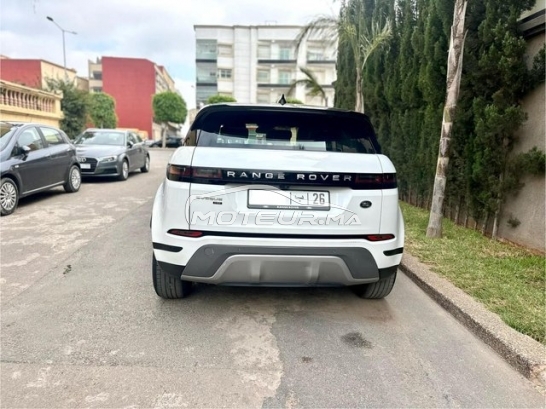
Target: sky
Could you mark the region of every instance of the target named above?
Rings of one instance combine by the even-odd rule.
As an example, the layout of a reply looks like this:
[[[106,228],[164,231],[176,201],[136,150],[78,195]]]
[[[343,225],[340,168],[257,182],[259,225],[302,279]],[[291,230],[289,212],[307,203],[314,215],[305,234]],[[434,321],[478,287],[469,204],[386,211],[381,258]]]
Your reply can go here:
[[[336,16],[340,1],[332,0],[0,0],[0,54],[13,58],[42,59],[63,65],[62,31],[45,17],[50,16],[65,30],[76,31],[76,35],[65,33],[67,62],[67,67],[76,69],[79,76],[88,77],[88,61],[103,56],[146,58],[160,65],[164,65],[176,83],[189,108],[195,107],[195,93],[192,87],[195,83],[195,39],[193,26],[201,24],[214,25],[305,24],[318,15]]]

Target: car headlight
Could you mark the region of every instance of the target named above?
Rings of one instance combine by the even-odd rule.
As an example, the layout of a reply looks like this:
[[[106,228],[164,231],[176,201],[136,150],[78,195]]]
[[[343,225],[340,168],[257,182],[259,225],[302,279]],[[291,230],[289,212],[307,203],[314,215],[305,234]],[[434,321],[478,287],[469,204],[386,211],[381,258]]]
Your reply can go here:
[[[106,163],[113,162],[117,161],[117,156],[106,156],[108,157],[104,157],[98,158],[98,161],[101,162]]]

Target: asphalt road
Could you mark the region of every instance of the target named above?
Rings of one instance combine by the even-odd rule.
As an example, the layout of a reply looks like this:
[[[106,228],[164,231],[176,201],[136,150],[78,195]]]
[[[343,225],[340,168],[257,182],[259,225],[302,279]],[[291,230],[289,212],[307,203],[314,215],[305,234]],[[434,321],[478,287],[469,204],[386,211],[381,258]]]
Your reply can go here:
[[[393,293],[383,301],[360,300],[347,289],[272,289],[219,287],[200,285],[187,300],[163,301],[154,294],[151,279],[151,249],[149,222],[153,196],[164,175],[165,165],[171,151],[152,150],[152,170],[147,174],[133,173],[127,182],[104,181],[85,183],[77,194],[66,194],[60,190],[23,200],[15,214],[1,219],[1,408],[29,407],[52,408],[79,407],[123,408],[230,407],[236,408],[359,407],[545,407],[545,399],[532,385],[400,273]]]

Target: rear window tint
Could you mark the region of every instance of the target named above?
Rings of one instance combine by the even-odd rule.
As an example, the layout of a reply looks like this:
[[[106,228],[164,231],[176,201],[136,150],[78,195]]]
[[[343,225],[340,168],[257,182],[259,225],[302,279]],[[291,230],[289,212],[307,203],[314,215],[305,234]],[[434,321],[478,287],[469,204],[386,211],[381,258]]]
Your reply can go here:
[[[251,110],[231,110],[212,112],[206,116],[190,134],[186,141],[188,145],[251,149],[329,151],[360,153],[378,153],[378,147],[372,127],[367,120],[338,115],[335,111],[313,111],[305,112],[289,109],[283,111]]]

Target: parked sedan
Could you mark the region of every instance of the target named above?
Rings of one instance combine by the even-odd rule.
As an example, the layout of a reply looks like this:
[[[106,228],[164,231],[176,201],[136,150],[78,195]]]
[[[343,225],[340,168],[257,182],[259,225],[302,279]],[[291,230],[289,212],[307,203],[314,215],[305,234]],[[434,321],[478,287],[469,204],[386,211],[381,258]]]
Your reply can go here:
[[[166,147],[173,147],[175,148],[179,147],[183,145],[183,138],[173,135],[167,135],[166,138]],[[162,141],[161,139],[151,143],[149,146],[152,147],[162,147]]]
[[[76,138],[75,142],[78,156],[82,172],[82,176],[97,177],[117,177],[118,180],[126,180],[132,171],[139,170],[144,173],[149,171],[150,165],[150,159],[148,150],[139,135],[133,132],[125,130],[107,129],[89,129]]]
[[[79,190],[81,185],[80,167],[76,154],[76,149],[64,132],[56,128],[40,124],[26,123],[16,123],[0,122],[0,167],[1,173],[0,196],[0,215],[8,215],[14,212],[18,204],[20,198],[58,186],[63,186],[66,192],[75,192]]]

